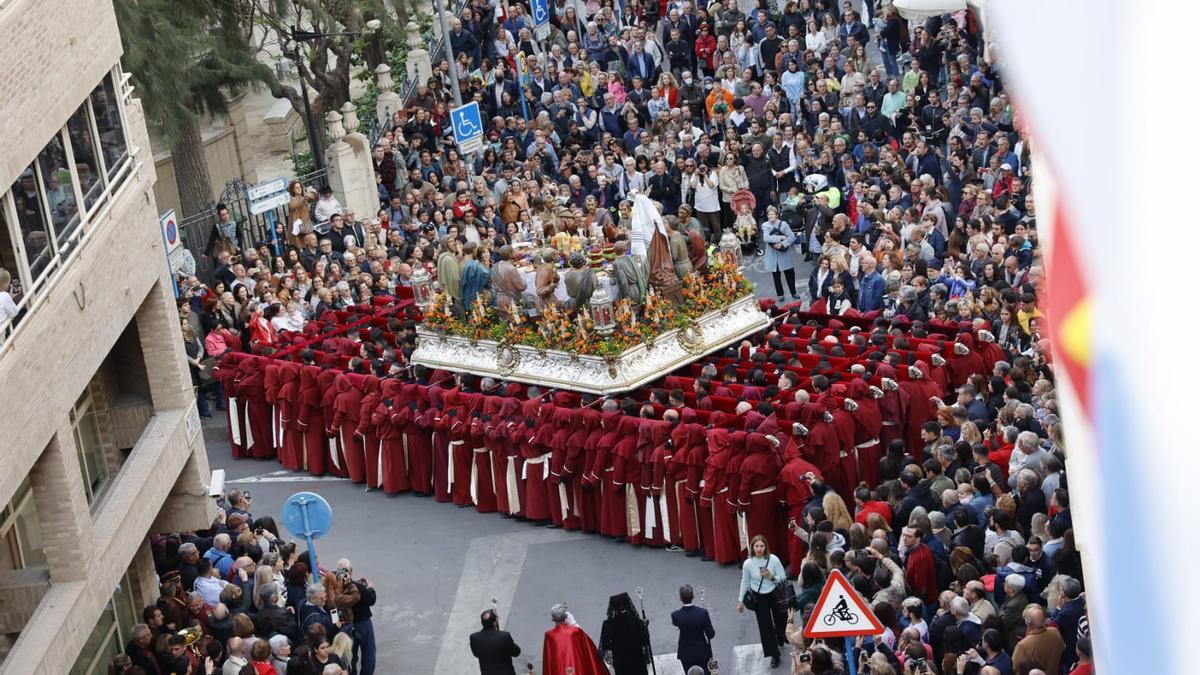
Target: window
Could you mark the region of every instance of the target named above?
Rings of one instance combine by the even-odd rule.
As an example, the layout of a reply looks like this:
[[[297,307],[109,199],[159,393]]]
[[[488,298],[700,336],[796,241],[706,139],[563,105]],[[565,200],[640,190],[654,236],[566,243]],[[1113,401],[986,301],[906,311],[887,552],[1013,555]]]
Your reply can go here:
[[[27,477],[18,487],[12,499],[0,514],[0,570],[14,570],[45,566],[47,561],[44,551],[40,526],[31,488],[30,479]]]
[[[107,177],[111,180],[122,167],[129,154],[118,100],[113,83],[113,76],[110,72],[92,93],[90,97]],[[99,169],[99,165],[93,168]]]
[[[45,271],[54,254],[54,247],[45,216],[45,205],[34,167],[30,164],[12,185],[11,192],[15,208],[19,234],[23,242],[31,277],[29,285],[38,280]]]
[[[39,155],[37,163],[40,170],[41,181],[48,206],[48,212],[60,253],[67,250],[69,240],[75,233],[79,226],[80,220],[77,195],[69,156],[65,148],[61,134],[52,138]]]
[[[71,675],[98,675],[106,672],[108,663],[122,649],[121,632],[128,632],[130,627],[124,627],[124,631],[118,630],[113,604],[111,600],[106,606],[88,638],[80,654],[71,670]]]
[[[96,152],[96,142],[92,124],[90,102],[85,100],[72,117],[68,120],[67,127],[76,176],[82,193],[85,210],[90,211],[97,202],[105,187],[103,171]]]
[[[90,393],[85,391],[76,404],[71,416],[75,441],[82,475],[89,504],[95,505],[107,486],[110,478],[104,448],[99,429],[96,413]]]
[[[42,286],[68,258],[109,195],[131,174],[132,159],[123,120],[123,97],[129,94],[120,90],[120,68],[114,68],[94,89],[9,188],[8,194],[0,194],[0,266],[13,276],[12,295],[19,308],[32,307]],[[0,354],[17,325],[15,320],[0,326]]]
[[[118,585],[111,599],[104,609],[101,615],[70,672],[71,675],[104,675],[114,655],[123,652],[123,647],[131,637],[130,628],[142,619],[135,613],[132,593],[132,586],[127,572]]]

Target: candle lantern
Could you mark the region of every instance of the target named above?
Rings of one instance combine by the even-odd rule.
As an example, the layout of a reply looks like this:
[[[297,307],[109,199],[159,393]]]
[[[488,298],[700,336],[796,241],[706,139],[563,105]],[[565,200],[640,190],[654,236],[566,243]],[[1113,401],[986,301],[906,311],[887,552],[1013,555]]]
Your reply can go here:
[[[432,278],[428,271],[422,266],[418,266],[411,277],[411,286],[413,290],[414,300],[418,307],[424,312],[428,310],[433,297]]]
[[[612,335],[616,325],[612,299],[607,289],[602,285],[593,292],[589,305],[596,332],[602,336]]]
[[[740,269],[742,265],[742,257],[741,242],[737,236],[730,230],[726,230],[722,235],[719,244],[720,255],[726,264],[733,265],[736,269]]]

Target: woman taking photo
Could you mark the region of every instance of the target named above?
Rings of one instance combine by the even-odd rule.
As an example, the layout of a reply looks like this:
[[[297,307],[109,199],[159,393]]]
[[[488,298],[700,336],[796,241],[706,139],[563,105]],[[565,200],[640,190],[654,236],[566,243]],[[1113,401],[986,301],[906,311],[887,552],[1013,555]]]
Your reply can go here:
[[[775,601],[776,589],[789,582],[784,569],[778,558],[769,552],[766,538],[762,535],[755,535],[750,541],[751,555],[743,564],[737,611],[742,614],[747,608],[746,600],[750,600],[755,614],[764,656],[771,658],[771,668],[779,667],[781,653],[780,648],[785,643],[786,608],[779,607]]]

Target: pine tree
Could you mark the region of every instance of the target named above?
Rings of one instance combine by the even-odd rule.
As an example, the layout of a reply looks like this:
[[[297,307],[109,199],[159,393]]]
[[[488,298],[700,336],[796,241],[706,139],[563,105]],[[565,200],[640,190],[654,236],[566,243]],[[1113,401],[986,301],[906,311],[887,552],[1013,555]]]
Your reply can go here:
[[[272,74],[269,67],[257,61],[231,5],[200,0],[115,0],[116,12],[122,35],[124,68],[130,73],[149,123],[171,150],[182,215],[197,214],[213,205],[213,192],[199,126],[208,118],[228,115],[228,100],[268,80]]]

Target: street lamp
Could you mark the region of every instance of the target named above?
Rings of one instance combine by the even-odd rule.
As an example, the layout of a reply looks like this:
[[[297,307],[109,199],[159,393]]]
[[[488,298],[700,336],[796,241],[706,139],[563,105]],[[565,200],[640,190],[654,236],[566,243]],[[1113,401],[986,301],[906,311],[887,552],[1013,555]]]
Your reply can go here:
[[[325,170],[325,162],[318,138],[309,99],[308,89],[304,75],[300,70],[300,57],[298,48],[291,56],[292,60],[296,63],[299,76],[304,109],[306,131],[315,168],[319,173]],[[291,39],[301,43],[328,37],[355,37],[366,34],[373,34],[382,26],[381,21],[373,19],[366,22],[365,30],[333,33],[324,33],[302,30],[294,25],[291,30]]]

